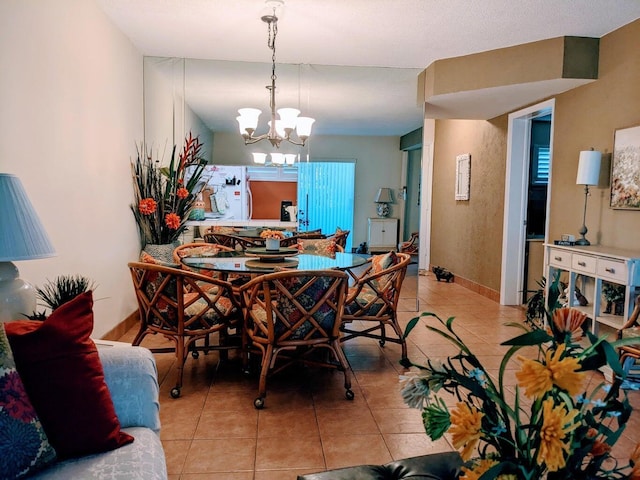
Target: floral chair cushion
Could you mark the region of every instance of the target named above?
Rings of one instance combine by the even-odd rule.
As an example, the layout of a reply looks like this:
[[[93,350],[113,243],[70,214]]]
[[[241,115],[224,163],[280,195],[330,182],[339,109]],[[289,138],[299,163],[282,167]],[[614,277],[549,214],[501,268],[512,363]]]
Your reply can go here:
[[[353,301],[345,305],[345,313],[349,315],[355,315],[356,313],[367,316],[374,316],[385,306],[385,302],[380,298],[375,290],[367,285],[364,285],[359,293]],[[352,296],[357,291],[357,287],[349,287],[348,296]]]
[[[300,252],[304,252],[319,255],[334,257],[336,252],[336,242],[332,239],[300,239],[298,242],[298,248]]]
[[[276,337],[280,337],[288,331],[289,327],[284,322],[294,326],[303,316],[303,312],[286,296],[281,296],[274,306],[287,319],[283,322],[274,315],[274,328]],[[318,303],[329,287],[333,279],[328,277],[317,279],[312,286],[296,297],[296,299],[304,309],[310,310]],[[336,319],[336,311],[326,303],[314,313],[313,317],[323,330],[331,332]],[[315,328],[310,321],[305,321],[287,337],[287,340],[305,339],[323,336],[318,332],[313,332],[309,338],[308,334]],[[288,290],[294,294],[309,281],[309,277],[291,277],[285,280]],[[253,320],[266,324],[268,312],[263,308],[254,304],[252,311]]]

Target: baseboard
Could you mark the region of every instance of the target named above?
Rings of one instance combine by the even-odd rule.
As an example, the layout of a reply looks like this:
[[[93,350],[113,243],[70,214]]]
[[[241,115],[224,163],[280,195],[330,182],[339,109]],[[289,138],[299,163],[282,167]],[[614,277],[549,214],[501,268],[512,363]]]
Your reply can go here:
[[[454,282],[465,288],[470,290],[496,302],[500,302],[500,292],[489,288],[476,282],[470,280],[459,276],[454,273]]]
[[[116,341],[122,337],[126,332],[139,323],[139,312],[136,310],[113,328],[101,337],[102,340]]]

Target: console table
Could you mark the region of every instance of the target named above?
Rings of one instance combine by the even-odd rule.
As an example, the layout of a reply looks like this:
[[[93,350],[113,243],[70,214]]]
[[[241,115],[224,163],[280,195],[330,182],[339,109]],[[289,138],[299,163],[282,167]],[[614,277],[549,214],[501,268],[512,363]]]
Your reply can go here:
[[[568,284],[568,301],[571,306],[580,310],[594,320],[591,326],[592,331],[597,334],[599,325],[603,324],[618,330],[627,319],[635,301],[635,297],[640,294],[640,252],[619,249],[601,246],[563,246],[552,244],[545,244],[545,266],[544,270],[546,277],[545,298],[548,298],[548,289],[558,271],[561,276],[561,280]],[[607,282],[624,286],[625,290],[624,311],[623,315],[616,315],[612,313],[604,313],[606,302],[602,296],[603,282]],[[574,300],[575,288],[579,283],[582,294],[588,299],[588,306],[578,306]]]

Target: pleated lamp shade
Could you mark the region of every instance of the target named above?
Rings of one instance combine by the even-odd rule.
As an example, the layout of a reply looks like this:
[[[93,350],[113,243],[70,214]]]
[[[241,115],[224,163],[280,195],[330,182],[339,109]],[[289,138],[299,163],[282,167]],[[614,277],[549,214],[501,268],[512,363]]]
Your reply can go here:
[[[8,174],[0,174],[0,321],[24,319],[24,315],[32,314],[36,309],[35,292],[32,286],[20,279],[18,269],[11,261],[38,259],[54,256],[55,251],[20,181],[16,176]]]

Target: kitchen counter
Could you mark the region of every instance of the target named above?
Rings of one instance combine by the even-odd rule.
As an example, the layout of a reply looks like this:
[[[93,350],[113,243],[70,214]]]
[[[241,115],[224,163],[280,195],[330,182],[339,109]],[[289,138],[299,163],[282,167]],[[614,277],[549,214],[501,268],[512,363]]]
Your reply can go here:
[[[296,229],[298,226],[297,222],[289,222],[272,219],[254,219],[246,220],[224,219],[208,219],[201,221],[189,221],[185,223],[189,227],[201,227],[220,226],[243,227],[276,227]]]

